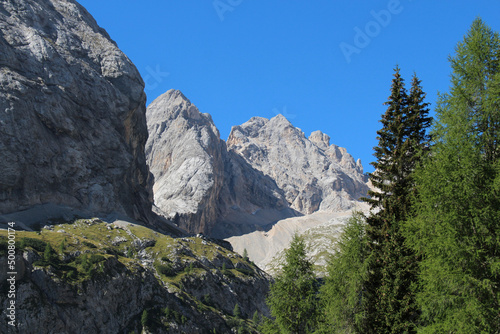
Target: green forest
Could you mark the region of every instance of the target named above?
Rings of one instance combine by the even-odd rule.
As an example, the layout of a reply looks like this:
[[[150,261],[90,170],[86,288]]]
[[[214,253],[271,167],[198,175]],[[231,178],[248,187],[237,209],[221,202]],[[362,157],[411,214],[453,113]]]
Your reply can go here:
[[[420,79],[414,74],[408,90],[397,66],[394,71],[386,112],[381,117],[381,128],[377,133],[378,145],[374,149],[376,161],[372,164],[375,170],[370,176],[374,188],[364,200],[372,206],[369,214],[356,213],[345,227],[328,267],[328,275],[321,281],[314,276],[312,264],[307,257],[305,240],[296,234],[286,254],[282,270],[271,287],[267,302],[273,317],[260,320],[260,332],[268,333],[500,333],[500,147],[500,36],[478,17],[448,59],[451,69],[449,91],[440,94],[434,109],[435,119],[430,118],[430,110]]]

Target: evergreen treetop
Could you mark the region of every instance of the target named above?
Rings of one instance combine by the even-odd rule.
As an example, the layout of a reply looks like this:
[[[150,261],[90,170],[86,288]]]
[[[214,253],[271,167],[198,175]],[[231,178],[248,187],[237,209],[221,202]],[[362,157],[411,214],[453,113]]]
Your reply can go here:
[[[412,195],[416,191],[413,175],[415,169],[430,144],[426,131],[432,121],[428,115],[428,104],[424,102],[425,94],[422,90],[420,81],[414,74],[410,94],[406,91],[399,67],[396,67],[389,98],[385,104],[387,109],[381,120],[382,128],[377,132],[378,146],[374,148],[376,160],[372,165],[377,169],[371,175],[372,184],[378,189],[367,192],[371,197],[364,200],[371,204],[372,212],[368,217],[366,231],[367,235],[368,257],[367,281],[363,285],[365,292],[366,318],[364,332],[383,333],[414,333],[418,314],[414,292],[414,283],[418,274],[418,258],[414,252],[405,245],[405,240],[401,228],[405,220],[412,215]]]
[[[289,248],[285,252],[285,261],[281,273],[276,277],[275,281],[270,288],[270,292],[267,303],[275,320],[273,324],[264,323],[263,329],[264,333],[274,333],[277,327],[280,333],[294,333],[301,334],[310,333],[315,330],[318,318],[318,285],[313,270],[313,264],[308,260],[306,252],[306,244],[304,238],[295,233]]]
[[[415,175],[417,186],[416,217],[409,220],[404,231],[409,245],[423,256],[421,264],[421,284],[423,288],[418,294],[418,301],[422,311],[422,333],[496,333],[500,327],[500,286],[500,241],[496,236],[500,235],[500,164],[498,142],[500,135],[500,39],[498,33],[493,32],[481,19],[476,19],[463,40],[457,45],[454,56],[450,58],[452,70],[450,92],[440,95],[436,111],[438,121],[432,133],[435,142],[431,154],[423,163]]]

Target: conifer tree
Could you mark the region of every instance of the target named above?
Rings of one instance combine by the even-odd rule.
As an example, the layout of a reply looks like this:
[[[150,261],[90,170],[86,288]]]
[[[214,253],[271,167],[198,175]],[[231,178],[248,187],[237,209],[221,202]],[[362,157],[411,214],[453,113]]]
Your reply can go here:
[[[317,297],[318,287],[316,279],[314,275],[312,263],[307,259],[306,248],[306,244],[303,237],[295,234],[290,245],[290,248],[285,251],[285,262],[283,266],[282,271],[276,278],[274,283],[270,286],[270,292],[267,302],[274,320],[274,325],[264,323],[263,330],[264,333],[275,333],[276,328],[279,328],[279,333],[288,333],[299,334],[312,333],[315,329],[317,324],[318,302]]]
[[[49,243],[47,243],[45,248],[43,258],[45,262],[50,263],[54,260],[54,252],[52,248]]]
[[[321,322],[319,333],[363,333],[366,327],[365,322],[366,299],[363,292],[367,273],[367,243],[365,229],[365,216],[357,211],[349,220],[336,244],[336,251],[329,261],[327,268],[328,274],[320,291],[321,307],[324,316]]]
[[[141,323],[144,329],[148,327],[149,319],[148,311],[145,308],[141,316]]]
[[[412,196],[415,187],[412,175],[422,155],[423,150],[430,145],[425,130],[430,124],[427,105],[424,101],[425,95],[422,91],[418,78],[414,76],[409,96],[404,86],[404,80],[396,67],[389,100],[385,103],[388,107],[381,121],[383,128],[377,131],[379,143],[374,149],[377,160],[372,164],[375,168],[375,172],[371,174],[371,181],[378,191],[369,191],[370,198],[364,200],[371,204],[372,214],[367,218],[368,268],[368,277],[364,287],[366,291],[366,325],[365,332],[380,333],[413,333],[418,315],[414,292],[418,271],[418,259],[414,252],[405,245],[405,239],[401,229],[404,221],[411,216]]]
[[[242,316],[242,314],[240,308],[238,304],[235,304],[235,306],[233,310],[233,316],[237,318],[241,318]]]
[[[450,93],[440,95],[436,112],[438,121],[432,135],[435,142],[431,153],[416,173],[418,200],[416,204],[416,217],[408,221],[405,234],[414,250],[422,253],[421,270],[422,289],[417,298],[422,311],[422,333],[497,333],[500,326],[500,238],[500,152],[498,147],[500,134],[500,41],[499,34],[494,32],[479,19],[475,19],[467,36],[457,45],[455,57],[450,58],[452,70]]]
[[[252,320],[252,321],[254,324],[255,325],[259,325],[261,318],[258,311],[256,310],[253,315]]]

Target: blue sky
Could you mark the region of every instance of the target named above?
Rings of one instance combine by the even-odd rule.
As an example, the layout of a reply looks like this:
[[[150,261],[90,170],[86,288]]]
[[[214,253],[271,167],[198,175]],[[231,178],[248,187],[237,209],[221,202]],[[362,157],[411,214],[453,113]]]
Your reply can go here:
[[[438,91],[448,91],[450,70],[447,59],[469,28],[475,17],[479,16],[496,31],[500,31],[500,4],[498,0],[479,1],[381,0],[371,1],[317,0],[313,2],[293,0],[144,0],[79,0],[136,65],[145,81],[148,104],[170,88],[179,89],[203,112],[210,113],[223,138],[227,139],[231,126],[240,124],[255,116],[270,118],[280,112],[307,135],[318,129],[330,135],[332,143],[346,148],[356,160],[361,157],[365,171],[372,171],[373,147],[377,145],[376,132],[380,127],[379,118],[385,111],[384,103],[388,97],[394,67],[398,64],[408,86],[414,71],[419,77],[433,109]]]

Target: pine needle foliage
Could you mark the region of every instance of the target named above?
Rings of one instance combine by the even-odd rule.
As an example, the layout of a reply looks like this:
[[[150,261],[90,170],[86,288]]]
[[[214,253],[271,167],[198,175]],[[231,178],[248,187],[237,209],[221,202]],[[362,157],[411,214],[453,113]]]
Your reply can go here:
[[[336,245],[337,249],[330,259],[328,265],[328,274],[320,291],[321,307],[323,315],[319,333],[363,333],[365,327],[366,313],[364,284],[367,278],[368,253],[366,235],[366,226],[364,214],[356,211],[346,225]]]
[[[418,257],[414,251],[406,246],[405,239],[402,232],[402,225],[412,214],[412,204],[415,191],[414,170],[429,149],[430,139],[426,132],[431,123],[431,119],[428,115],[428,104],[424,102],[425,94],[422,90],[420,80],[414,75],[410,91],[408,95],[399,67],[396,67],[389,98],[385,104],[387,109],[381,120],[382,128],[377,132],[378,146],[374,147],[376,161],[372,163],[376,171],[370,175],[372,184],[378,189],[368,192],[370,198],[363,199],[371,205],[372,211],[367,220],[368,269],[366,282],[364,286],[366,299],[366,327],[362,332],[371,333],[414,333],[419,314],[415,298],[415,293],[418,270]]]
[[[276,277],[275,281],[270,288],[270,292],[267,302],[274,320],[272,324],[264,324],[263,333],[275,333],[277,328],[280,333],[300,334],[311,333],[316,329],[318,317],[318,285],[313,270],[313,265],[307,257],[306,250],[306,244],[304,238],[295,233],[289,248],[285,252],[285,261],[281,273]]]
[[[500,37],[478,17],[473,23],[469,31],[455,49],[455,54],[450,60],[452,71],[450,92],[440,95],[436,111],[437,122],[432,134],[435,142],[432,153],[417,172],[418,198],[416,205],[416,216],[408,221],[405,234],[413,249],[422,254],[421,269],[421,281],[422,289],[418,294],[418,300],[422,313],[422,323],[418,333],[499,333],[500,321],[500,154],[499,146],[500,130]]]

